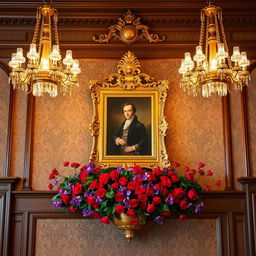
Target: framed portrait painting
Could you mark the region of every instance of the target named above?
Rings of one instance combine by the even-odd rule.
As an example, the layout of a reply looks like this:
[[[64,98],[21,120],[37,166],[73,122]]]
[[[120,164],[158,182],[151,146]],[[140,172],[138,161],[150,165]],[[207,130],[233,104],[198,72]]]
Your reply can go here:
[[[163,112],[168,89],[168,81],[164,80],[158,81],[154,81],[149,75],[140,72],[141,65],[133,53],[129,52],[123,56],[118,65],[118,72],[110,75],[105,81],[90,80],[90,88],[94,106],[94,116],[91,125],[93,140],[93,145],[90,160],[97,164],[105,167],[118,165],[126,167],[128,166],[139,165],[146,167],[163,166],[168,166],[169,162],[165,147],[164,138],[167,129],[167,125]]]

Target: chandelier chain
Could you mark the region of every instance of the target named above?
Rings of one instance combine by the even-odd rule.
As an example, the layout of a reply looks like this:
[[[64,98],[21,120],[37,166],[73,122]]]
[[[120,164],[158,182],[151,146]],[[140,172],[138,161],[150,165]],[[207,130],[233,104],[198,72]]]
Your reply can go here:
[[[32,43],[36,44],[38,35],[39,27],[40,27],[41,13],[40,14],[39,10],[37,11],[36,20],[35,29],[33,35]]]
[[[54,34],[55,42],[58,46],[59,44],[58,29],[57,25],[58,19],[58,15],[56,10],[56,13],[54,15]]]
[[[201,23],[200,34],[199,45],[201,46],[203,45],[203,41],[205,28],[205,18],[204,13],[205,12],[201,11]]]
[[[216,31],[217,41],[218,45],[221,41],[220,37],[221,37],[219,29],[219,24],[217,14],[218,16],[217,12],[214,16],[215,25]]]
[[[228,63],[228,67],[231,68],[232,68],[232,65],[229,53],[229,51],[226,38],[224,31],[224,27],[222,17],[222,12],[220,9],[219,16],[220,24],[222,37],[223,39],[225,51],[228,53],[228,57],[227,59]]]
[[[41,43],[43,35],[44,21],[44,17],[42,17],[41,27],[40,34],[40,38],[39,40]],[[38,52],[41,53],[41,50],[42,46],[43,45],[39,44],[39,48]]]
[[[206,34],[205,45],[205,51],[206,59],[208,59],[208,41],[209,35],[208,30]],[[206,17],[206,28],[208,29],[210,21],[210,18],[208,17]]]

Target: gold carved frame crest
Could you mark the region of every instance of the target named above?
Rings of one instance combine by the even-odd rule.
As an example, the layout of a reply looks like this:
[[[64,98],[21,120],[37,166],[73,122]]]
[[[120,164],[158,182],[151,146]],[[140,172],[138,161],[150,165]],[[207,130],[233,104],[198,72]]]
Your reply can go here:
[[[162,80],[156,81],[148,75],[141,72],[141,67],[140,63],[136,57],[132,52],[128,51],[119,62],[117,68],[117,73],[110,74],[104,81],[94,80],[89,80],[89,85],[93,102],[94,114],[90,127],[93,138],[93,142],[90,160],[95,163],[104,167],[115,166],[119,165],[124,167],[136,165],[140,165],[146,167],[160,167],[169,166],[170,164],[166,150],[164,138],[168,127],[164,114],[164,108],[169,87],[167,80]],[[112,136],[109,136],[113,124],[111,119],[117,122],[115,116],[122,115],[120,108],[115,102],[127,101],[136,102],[136,105],[140,107],[139,120],[144,119],[145,124],[150,132],[147,133],[150,143],[149,144],[150,153],[142,155],[125,155],[113,154],[109,147],[109,143],[112,139]]]

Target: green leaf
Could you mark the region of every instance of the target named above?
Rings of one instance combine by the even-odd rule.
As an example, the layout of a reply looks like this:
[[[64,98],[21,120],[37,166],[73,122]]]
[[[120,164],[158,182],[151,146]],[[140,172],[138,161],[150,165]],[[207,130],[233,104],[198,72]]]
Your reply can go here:
[[[54,196],[53,196],[52,200],[55,200],[60,198],[59,192],[58,194],[57,194]]]
[[[114,197],[114,191],[112,190],[106,193],[106,197],[111,199],[112,198]]]

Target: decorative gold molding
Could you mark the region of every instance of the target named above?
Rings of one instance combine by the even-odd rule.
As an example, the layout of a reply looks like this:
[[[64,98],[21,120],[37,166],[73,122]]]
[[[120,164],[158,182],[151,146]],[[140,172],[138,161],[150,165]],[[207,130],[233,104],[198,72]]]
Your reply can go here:
[[[157,34],[150,34],[149,31],[150,28],[148,26],[141,24],[140,18],[137,18],[129,9],[124,16],[119,18],[117,24],[113,25],[108,28],[109,30],[108,34],[101,34],[97,37],[98,36],[93,36],[93,40],[97,42],[104,43],[108,43],[111,39],[112,38],[116,38],[129,45],[140,39],[144,37],[151,43],[157,43],[165,40],[167,38],[164,36],[161,37]]]
[[[151,77],[145,73],[141,73],[141,67],[140,63],[134,54],[129,51],[122,58],[119,62],[117,68],[117,72],[110,75],[103,81],[95,80],[90,80],[89,85],[94,107],[94,116],[90,125],[93,138],[93,144],[90,159],[92,161],[99,165],[106,167],[115,165],[119,165],[125,167],[137,164],[144,166],[153,167],[158,166],[162,167],[171,165],[170,164],[166,150],[164,138],[166,135],[166,131],[168,128],[168,124],[165,119],[164,110],[168,89],[169,89],[167,80],[162,80],[156,81]],[[153,135],[151,145],[151,155],[143,156],[144,155],[132,156],[107,155],[106,146],[107,142],[106,137],[107,124],[106,122],[107,102],[108,97],[125,97],[138,97],[151,97],[151,126]]]

